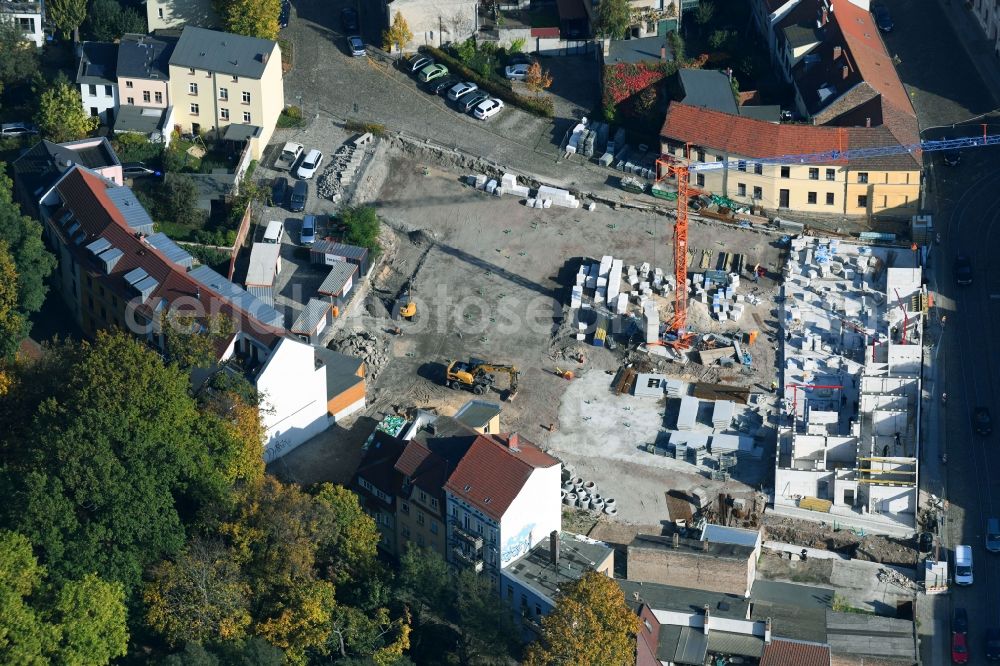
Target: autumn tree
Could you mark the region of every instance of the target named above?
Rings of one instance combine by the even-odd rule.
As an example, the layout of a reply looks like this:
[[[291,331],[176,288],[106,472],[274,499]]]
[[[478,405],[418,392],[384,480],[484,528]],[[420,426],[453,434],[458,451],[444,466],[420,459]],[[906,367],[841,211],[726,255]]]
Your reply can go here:
[[[390,27],[383,32],[383,50],[391,52],[395,49],[402,50],[412,41],[413,35],[402,12],[397,12]]]
[[[0,362],[13,359],[21,341],[26,336],[27,320],[23,313],[18,310],[17,285],[18,275],[6,241],[0,239]]]
[[[36,561],[30,542],[22,534],[0,530],[0,662],[7,664],[108,664],[114,659],[125,654],[128,638],[124,590],[120,584],[109,583],[92,574],[57,585],[48,583],[45,569]]]
[[[279,19],[281,11],[281,0],[216,0],[216,9],[222,21],[226,31],[237,34],[271,40],[277,39],[279,28]]]
[[[544,90],[548,89],[552,84],[552,77],[548,70],[543,70],[539,62],[536,59],[529,67],[525,75],[524,81],[527,88],[538,95]]]
[[[597,7],[594,29],[599,36],[617,40],[624,38],[632,24],[631,11],[629,0],[600,0]]]
[[[79,42],[79,28],[87,16],[87,0],[48,0],[45,5],[47,18],[64,37],[73,34],[74,43]]]
[[[557,596],[554,610],[542,619],[542,633],[537,641],[529,645],[524,662],[527,666],[540,666],[554,664],[575,664],[581,666],[595,666],[632,663],[634,659],[635,637],[639,629],[639,619],[626,604],[623,592],[613,579],[592,570],[585,574],[577,581],[563,588]]]
[[[83,108],[79,88],[73,86],[67,81],[58,81],[41,94],[36,121],[44,138],[56,143],[61,143],[83,138],[98,127],[100,119],[87,115]]]

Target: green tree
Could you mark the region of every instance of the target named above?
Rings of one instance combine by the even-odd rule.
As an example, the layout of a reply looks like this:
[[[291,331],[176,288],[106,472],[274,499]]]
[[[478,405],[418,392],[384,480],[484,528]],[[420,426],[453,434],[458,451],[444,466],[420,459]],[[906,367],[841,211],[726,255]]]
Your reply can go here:
[[[436,552],[417,548],[411,541],[400,559],[400,569],[398,586],[407,600],[419,602],[437,614],[443,615],[447,613],[453,600],[454,580],[446,561]]]
[[[164,666],[229,666],[283,666],[286,662],[284,653],[261,638],[252,637],[242,641],[234,641],[216,642],[208,648],[196,643],[189,642],[181,652],[169,656],[163,661]]]
[[[124,7],[116,0],[91,0],[84,31],[95,41],[112,41],[127,33],[146,33],[146,21],[133,7]]]
[[[395,15],[391,26],[383,32],[383,50],[391,52],[395,49],[402,50],[412,41],[413,35],[404,16],[402,11],[398,11]]]
[[[28,326],[27,318],[20,312],[17,296],[17,271],[6,241],[0,240],[0,362],[12,360],[15,356],[21,341],[26,337]]]
[[[698,25],[703,26],[709,23],[715,15],[715,4],[709,0],[701,0],[695,10],[694,19]]]
[[[0,21],[0,93],[9,85],[26,81],[30,81],[38,70],[38,51],[33,44],[23,39],[23,32],[14,21]]]
[[[597,8],[594,29],[599,36],[618,40],[624,38],[632,24],[631,8],[628,0],[600,0]]]
[[[99,126],[99,118],[87,116],[82,106],[79,88],[70,85],[67,81],[58,81],[41,94],[36,121],[43,136],[50,141],[60,143],[84,138]]]
[[[487,659],[492,655],[511,654],[520,644],[519,630],[512,615],[510,607],[503,603],[498,603],[496,589],[490,581],[470,571],[466,570],[459,575],[455,602],[456,618],[461,624],[463,638],[462,645],[464,661],[468,663],[477,660]]]
[[[113,659],[125,654],[128,638],[124,592],[121,585],[108,583],[89,573],[81,579],[66,581],[60,588],[47,583],[45,569],[38,564],[27,537],[4,530],[0,535],[0,661],[7,664],[40,664],[53,662],[72,665],[107,664]]]
[[[87,16],[87,0],[49,0],[46,4],[46,17],[65,38],[72,32],[74,41],[79,43],[79,28]]]
[[[325,483],[320,486],[315,498],[331,511],[331,519],[326,532],[321,556],[325,558],[334,581],[347,581],[365,572],[369,571],[377,556],[377,548],[381,535],[374,520],[363,510],[357,495],[342,486]]]
[[[235,330],[232,319],[223,313],[197,318],[193,312],[178,310],[169,310],[161,324],[164,333],[166,357],[170,362],[175,363],[186,371],[196,368],[210,368],[218,362],[220,348],[225,346],[232,340]],[[183,182],[191,181],[182,177]],[[177,205],[181,202],[175,202],[170,205]]]
[[[585,574],[577,581],[563,588],[557,596],[555,609],[542,619],[542,633],[539,639],[528,647],[524,664],[528,666],[540,666],[552,664],[576,664],[582,666],[632,663],[634,659],[635,636],[639,628],[639,619],[626,604],[623,592],[613,579],[592,570]]]
[[[216,4],[217,12],[221,18],[226,31],[237,34],[271,40],[277,39],[279,28],[279,18],[281,10],[281,0],[217,0]]]
[[[381,229],[381,223],[374,208],[366,205],[346,209],[341,215],[341,221],[346,227],[347,232],[345,236],[345,242],[369,249],[373,255],[377,255],[381,250],[378,239]]]

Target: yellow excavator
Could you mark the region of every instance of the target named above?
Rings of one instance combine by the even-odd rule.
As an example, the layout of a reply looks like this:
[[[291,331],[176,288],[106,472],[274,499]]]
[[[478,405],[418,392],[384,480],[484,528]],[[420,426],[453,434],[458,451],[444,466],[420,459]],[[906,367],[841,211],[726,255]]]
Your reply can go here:
[[[496,365],[480,359],[472,358],[468,362],[456,361],[449,361],[446,368],[445,377],[445,385],[456,390],[462,388],[470,390],[477,395],[482,395],[495,386],[495,374],[507,374],[509,378],[509,386],[506,392],[499,389],[503,400],[512,400],[517,392],[519,372],[516,367],[508,365]]]

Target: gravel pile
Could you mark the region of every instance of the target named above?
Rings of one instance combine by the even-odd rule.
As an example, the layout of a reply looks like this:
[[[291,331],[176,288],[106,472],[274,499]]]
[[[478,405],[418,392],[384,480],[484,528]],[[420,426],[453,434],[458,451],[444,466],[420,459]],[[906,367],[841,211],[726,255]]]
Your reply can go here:
[[[362,358],[365,362],[367,367],[366,378],[369,386],[374,385],[376,378],[389,359],[389,342],[387,338],[369,330],[357,329],[343,332],[328,345],[330,349],[352,356]]]
[[[354,145],[344,144],[338,148],[323,171],[317,182],[317,188],[319,196],[338,202],[343,195],[344,188],[351,184],[364,155],[364,150],[358,150]]]

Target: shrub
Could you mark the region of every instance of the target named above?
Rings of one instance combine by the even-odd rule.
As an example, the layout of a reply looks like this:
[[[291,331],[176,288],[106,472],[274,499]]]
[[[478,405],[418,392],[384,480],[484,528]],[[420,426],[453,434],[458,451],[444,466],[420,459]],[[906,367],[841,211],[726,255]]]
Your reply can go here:
[[[341,215],[341,220],[346,228],[345,241],[350,244],[369,249],[373,257],[382,250],[378,240],[381,228],[381,223],[373,207],[353,207],[345,210]]]
[[[385,125],[377,123],[368,123],[357,121],[347,121],[345,124],[345,130],[352,132],[357,132],[361,133],[368,132],[378,137],[383,137],[387,135],[387,129]]]
[[[280,113],[276,124],[278,128],[294,128],[301,127],[304,123],[302,111],[298,106],[288,106]]]

